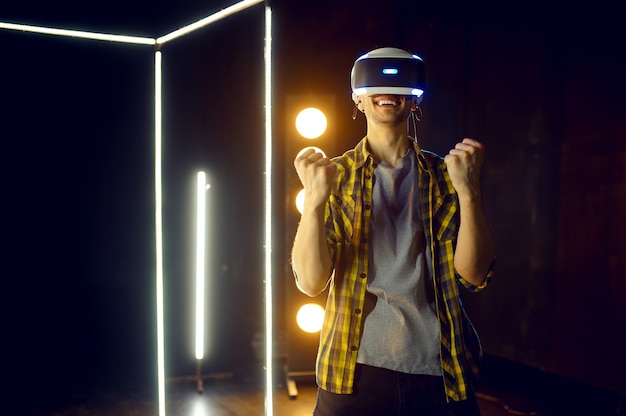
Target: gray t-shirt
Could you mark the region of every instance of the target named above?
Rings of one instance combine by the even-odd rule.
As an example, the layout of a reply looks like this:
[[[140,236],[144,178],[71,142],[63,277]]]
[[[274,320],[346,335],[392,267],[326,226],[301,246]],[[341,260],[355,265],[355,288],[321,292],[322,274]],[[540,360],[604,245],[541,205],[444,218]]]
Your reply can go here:
[[[434,292],[427,262],[427,250],[422,222],[420,218],[416,158],[414,150],[410,146],[406,155],[393,166],[384,162],[379,163],[374,170],[373,205],[370,239],[370,268],[364,312],[365,316],[363,334],[356,362],[412,374],[442,375],[439,359],[440,331],[435,307]]]

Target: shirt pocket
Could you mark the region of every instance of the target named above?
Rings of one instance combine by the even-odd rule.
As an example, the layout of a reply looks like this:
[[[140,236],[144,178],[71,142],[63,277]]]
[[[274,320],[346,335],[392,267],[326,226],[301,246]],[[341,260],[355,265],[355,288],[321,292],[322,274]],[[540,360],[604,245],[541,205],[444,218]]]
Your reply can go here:
[[[330,218],[333,222],[333,227],[336,232],[340,234],[343,240],[347,242],[351,240],[355,227],[356,200],[355,195],[331,195],[329,200]]]
[[[435,208],[435,212],[433,218],[433,234],[437,240],[442,241],[450,240],[456,238],[458,232],[459,220],[457,213],[458,209],[457,197],[453,194],[448,194],[438,199]]]

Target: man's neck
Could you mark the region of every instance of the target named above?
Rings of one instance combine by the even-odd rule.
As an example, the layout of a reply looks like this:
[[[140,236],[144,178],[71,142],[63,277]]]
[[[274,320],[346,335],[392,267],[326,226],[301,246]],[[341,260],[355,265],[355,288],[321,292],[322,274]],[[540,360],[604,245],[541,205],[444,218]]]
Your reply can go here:
[[[369,126],[367,135],[369,150],[376,158],[395,166],[396,162],[405,155],[409,145],[409,142],[405,126],[389,127],[386,126],[373,128]]]

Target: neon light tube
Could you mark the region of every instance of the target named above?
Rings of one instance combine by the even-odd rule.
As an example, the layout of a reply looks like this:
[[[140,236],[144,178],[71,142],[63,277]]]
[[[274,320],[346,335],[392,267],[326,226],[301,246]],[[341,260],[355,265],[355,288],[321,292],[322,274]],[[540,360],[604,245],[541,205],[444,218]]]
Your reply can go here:
[[[196,310],[195,347],[195,356],[198,361],[204,359],[204,323],[205,301],[204,297],[205,289],[205,263],[206,241],[206,173],[202,171],[197,173],[197,182],[196,231]]]
[[[7,23],[0,22],[0,28],[12,30],[62,36],[99,40],[115,42],[150,45],[156,45],[156,40],[152,38],[138,37],[122,35],[88,32],[75,30],[51,28],[27,25]]]
[[[163,242],[162,209],[162,119],[162,53],[156,50],[155,55],[155,144],[155,217],[156,251],[156,299],[157,331],[157,368],[158,390],[158,407],[160,416],[165,416],[165,368],[164,359],[165,355],[164,348],[164,312],[163,289]]]
[[[264,0],[244,0],[200,20],[192,24],[185,26],[166,35],[160,37],[156,39],[156,43],[161,45],[172,40],[185,35],[202,27],[206,26],[224,18],[247,8],[251,6],[262,2]]]
[[[272,14],[270,6],[265,5],[265,49],[264,53],[265,67],[265,183],[265,292],[266,354],[265,358],[266,364],[265,416],[273,416],[273,316],[272,311],[273,307],[272,259],[272,143],[272,57]]]

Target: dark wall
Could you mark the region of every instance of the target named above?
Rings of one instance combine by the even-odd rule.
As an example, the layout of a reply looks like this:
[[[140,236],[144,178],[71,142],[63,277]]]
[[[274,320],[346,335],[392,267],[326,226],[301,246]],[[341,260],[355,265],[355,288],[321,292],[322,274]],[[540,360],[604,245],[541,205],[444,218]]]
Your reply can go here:
[[[623,353],[626,349],[626,281],[623,274],[626,269],[626,143],[626,78],[626,60],[614,47],[620,36],[616,32],[599,31],[600,35],[581,39],[581,47],[575,50],[579,53],[569,55],[565,64],[574,68],[567,76],[562,98],[564,121],[563,131],[564,143],[561,150],[559,226],[558,233],[558,264],[556,284],[559,290],[555,310],[558,325],[555,329],[554,365],[558,370],[576,377],[597,382],[623,392],[626,381],[623,376],[626,366]]]
[[[538,27],[521,30],[488,25],[471,27],[472,41],[468,46],[474,70],[467,75],[469,88],[480,101],[465,99],[465,123],[469,129],[478,129],[491,141],[486,171],[486,202],[492,217],[498,245],[498,278],[488,292],[468,302],[483,336],[486,351],[551,372],[617,391],[623,391],[625,362],[620,356],[626,345],[624,331],[624,285],[619,272],[625,262],[624,229],[625,173],[624,117],[626,109],[623,102],[626,62],[614,49],[618,37],[614,27],[604,20],[602,27],[594,25],[582,32],[567,21],[563,26],[547,22]]]
[[[153,93],[152,52],[135,46],[123,46],[15,33],[1,32],[4,55],[0,72],[3,99],[1,117],[3,197],[2,219],[4,302],[5,375],[11,380],[7,396],[27,414],[25,407],[63,400],[69,390],[138,378],[151,378],[154,374],[154,251],[152,109],[146,105]],[[16,399],[33,393],[23,386],[29,383],[41,383],[37,398]]]

